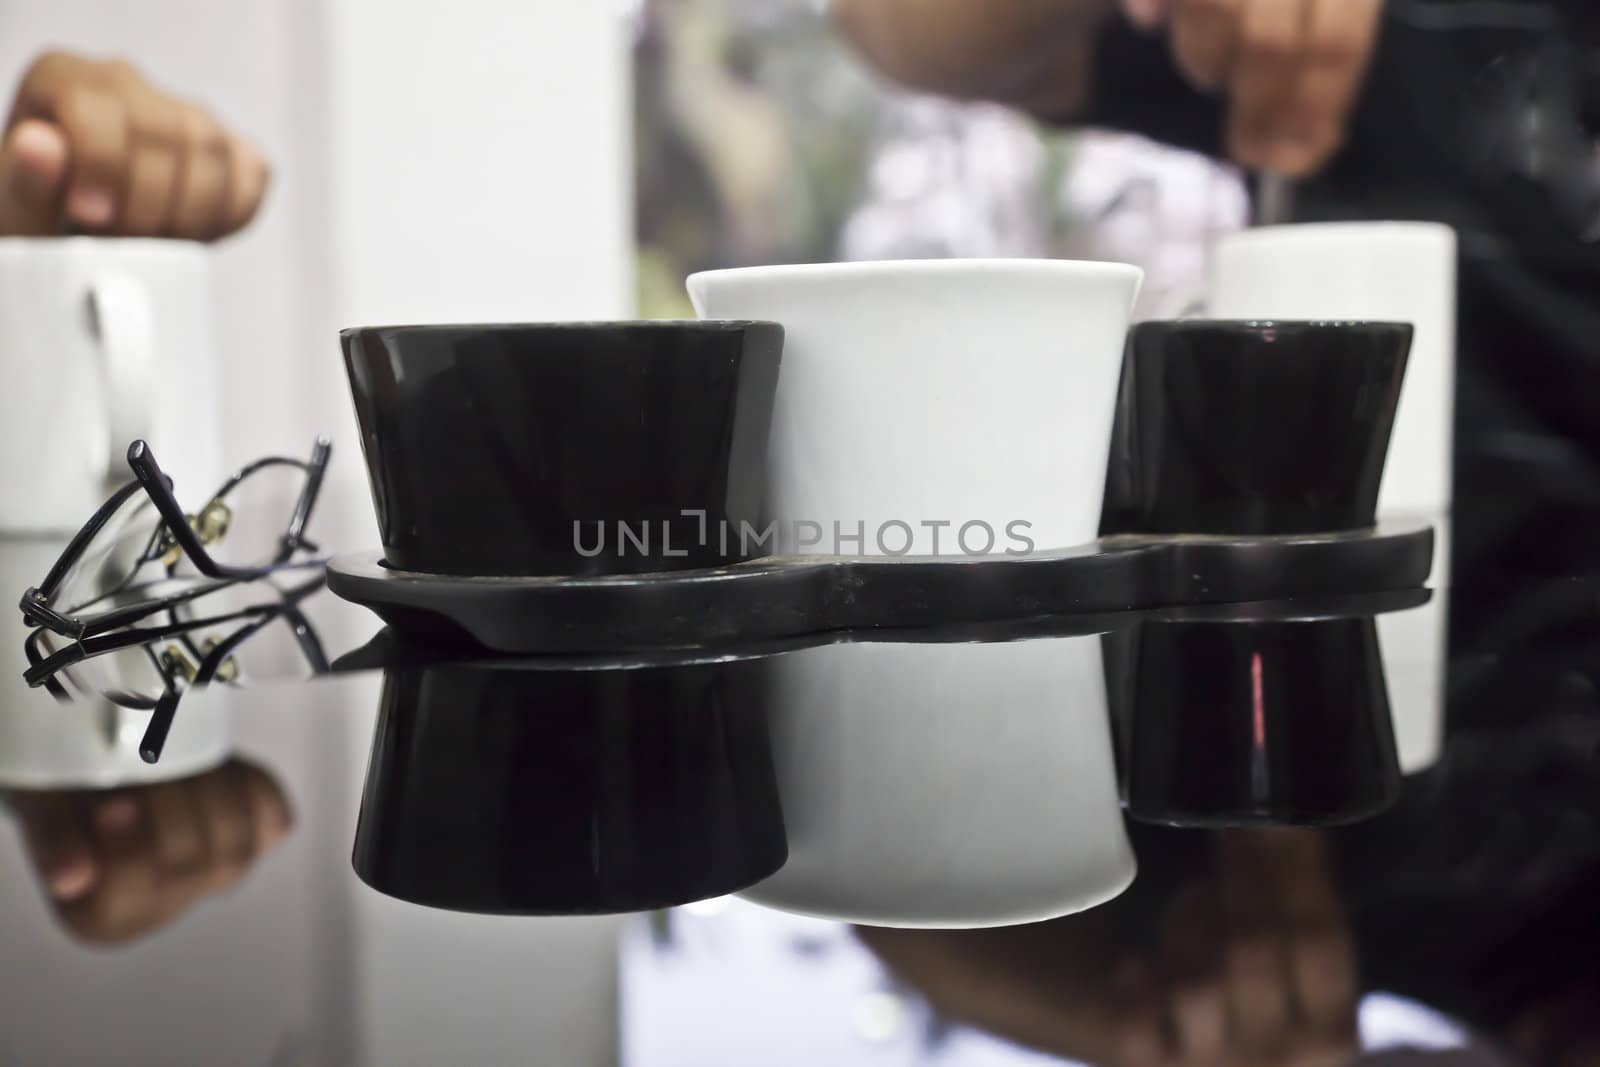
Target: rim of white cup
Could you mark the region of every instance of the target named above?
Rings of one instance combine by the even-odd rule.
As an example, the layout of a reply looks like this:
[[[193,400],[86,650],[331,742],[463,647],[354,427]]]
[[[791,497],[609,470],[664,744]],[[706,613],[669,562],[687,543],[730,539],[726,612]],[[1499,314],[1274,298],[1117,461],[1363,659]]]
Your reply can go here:
[[[125,237],[110,235],[73,234],[64,236],[0,236],[0,252],[10,252],[36,254],[42,251],[61,251],[82,247],[94,247],[100,250],[112,250],[119,254],[140,253],[183,259],[203,258],[211,255],[211,245],[191,239],[154,237]]]
[[[1034,258],[968,258],[964,259],[925,259],[869,260],[826,263],[780,264],[718,269],[698,272],[689,276],[688,283],[692,286],[699,281],[735,278],[749,280],[767,279],[796,280],[811,278],[847,277],[856,278],[884,275],[898,276],[1009,273],[1055,274],[1090,279],[1123,279],[1136,282],[1142,280],[1144,273],[1140,267],[1122,262]]]
[[[1305,238],[1338,238],[1363,241],[1396,238],[1417,239],[1430,238],[1454,244],[1457,236],[1455,229],[1446,224],[1426,221],[1374,220],[1370,221],[1342,221],[1283,224],[1242,229],[1222,236],[1219,243],[1232,246],[1268,243]]]

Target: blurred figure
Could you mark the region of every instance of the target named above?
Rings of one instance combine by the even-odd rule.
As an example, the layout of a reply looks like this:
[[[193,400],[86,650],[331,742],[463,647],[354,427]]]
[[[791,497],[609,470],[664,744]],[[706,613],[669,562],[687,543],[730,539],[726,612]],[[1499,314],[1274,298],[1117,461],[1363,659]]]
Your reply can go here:
[[[6,798],[21,824],[33,864],[62,923],[78,940],[108,946],[127,942],[166,926],[204,897],[230,888],[291,832],[293,820],[288,801],[278,780],[261,768],[236,758],[209,772],[177,781],[123,789],[67,791],[13,791]]]
[[[937,932],[862,928],[859,936],[899,977],[926,995],[944,1014],[1034,1049],[1107,1067],[1148,1067],[1155,1064],[1336,1065],[1354,1060],[1359,1048],[1356,1011],[1361,994],[1350,935],[1333,887],[1324,840],[1313,830],[1228,831],[1218,837],[1210,875],[1191,882],[1169,903],[1157,937],[1140,949],[1108,927],[1106,910],[1035,926],[996,930]]]
[[[1051,123],[1113,127],[1298,182],[1293,195],[1293,221],[1404,220],[1450,224],[1461,236],[1455,555],[1457,576],[1496,573],[1560,574],[1600,566],[1600,552],[1588,531],[1600,509],[1600,429],[1588,398],[1600,391],[1600,315],[1593,299],[1600,267],[1600,9],[1588,0],[1505,0],[1491,4],[1435,0],[901,0],[832,0],[834,21],[873,65],[904,85],[951,96],[1004,102]],[[1503,605],[1458,600],[1457,623],[1503,610]]]
[[[64,52],[47,52],[33,61],[17,88],[0,149],[0,236],[48,236],[75,232],[104,235],[164,237],[211,241],[238,231],[255,218],[270,179],[267,160],[250,142],[231,132],[203,108],[155,86],[124,59],[97,60]]]
[[[751,82],[723,64],[722,58],[730,49],[733,21],[727,0],[689,4],[675,1],[664,5],[660,25],[663,60],[664,101],[680,132],[704,167],[724,212],[725,238],[735,259],[757,258],[791,238],[791,231],[807,229],[810,208],[801,178],[804,168],[776,105]]]
[[[1172,65],[1196,91],[1227,95],[1226,148],[1240,165],[1304,177],[1322,167],[1339,147],[1376,40],[1383,0],[1121,0],[1122,14],[1143,31],[1163,30],[1170,43]],[[1020,0],[1000,5],[974,0],[940,4],[940,18],[930,18],[926,0],[836,0],[833,7],[840,24],[872,61],[892,77],[919,88],[954,95],[992,98],[1056,120],[1093,116],[1094,107],[1128,106],[1128,102],[1097,99],[1100,78],[1119,76],[1101,50],[1118,44],[1109,26],[1117,13],[1113,0]],[[1166,84],[1151,83],[1144,106],[1154,108]]]
[[[1491,1033],[1515,1060],[1484,1044],[1458,1049],[1382,1050],[1363,1060],[1358,1010],[1371,982],[1356,955],[1356,933],[1342,901],[1333,848],[1323,832],[1297,829],[1222,830],[1208,851],[1180,861],[1175,891],[1144,885],[1099,910],[1048,923],[995,930],[925,931],[858,928],[858,936],[898,978],[926,997],[940,1014],[1028,1048],[1101,1067],[1321,1067],[1353,1063],[1494,1067],[1515,1062],[1554,1067],[1594,1067],[1600,1063],[1600,984],[1592,974],[1560,983],[1558,991],[1523,1009]],[[1471,981],[1470,976],[1438,975],[1439,982]],[[1404,954],[1403,943],[1380,948]]]

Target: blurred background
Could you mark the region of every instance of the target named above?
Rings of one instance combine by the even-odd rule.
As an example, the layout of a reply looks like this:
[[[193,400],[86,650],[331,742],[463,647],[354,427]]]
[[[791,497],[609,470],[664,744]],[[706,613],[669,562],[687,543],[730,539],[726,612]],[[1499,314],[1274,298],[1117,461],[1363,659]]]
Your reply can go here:
[[[683,292],[683,277],[698,270],[759,264],[897,258],[1045,256],[1133,261],[1148,271],[1139,311],[1151,316],[1197,292],[1203,280],[1205,248],[1217,235],[1244,225],[1248,202],[1238,173],[1208,160],[1127,135],[1050,129],[999,106],[957,103],[889,88],[865,70],[830,30],[824,0],[640,0],[628,16],[633,43],[638,306],[646,317],[693,316]]]

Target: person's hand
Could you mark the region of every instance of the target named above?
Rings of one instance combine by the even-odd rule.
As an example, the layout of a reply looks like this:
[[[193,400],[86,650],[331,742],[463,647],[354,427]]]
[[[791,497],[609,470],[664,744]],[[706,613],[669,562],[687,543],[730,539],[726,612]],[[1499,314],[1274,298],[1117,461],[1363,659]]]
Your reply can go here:
[[[1181,892],[1168,913],[1153,982],[1147,985],[1166,1005],[1152,1016],[1151,1040],[1164,1033],[1166,1047],[1154,1062],[1179,1065],[1206,1064],[1332,1067],[1349,1062],[1358,1051],[1357,1008],[1360,992],[1350,937],[1333,888],[1323,839],[1311,830],[1274,829],[1224,832],[1218,841],[1214,879]]]
[[[1377,39],[1384,0],[1120,0],[1126,14],[1137,26],[1167,32],[1178,68],[1200,90],[1226,93],[1231,101],[1227,144],[1235,161],[1244,167],[1272,171],[1297,179],[1320,169],[1341,145]]]
[[[1226,831],[1218,842],[1213,876],[1180,893],[1167,910],[1154,955],[1128,951],[1099,921],[1107,909],[1030,926],[970,931],[857,930],[860,938],[901,979],[919,990],[939,1012],[1016,1043],[1069,1059],[1118,1067],[1333,1067],[1354,1059],[1358,1046],[1356,1015],[1359,987],[1349,934],[1333,890],[1322,838],[1309,830]]]
[[[260,150],[227,130],[205,110],[153,86],[129,63],[51,52],[33,61],[18,87],[0,148],[0,236],[46,236],[70,232],[215,240],[248,225],[261,205],[268,182],[268,165]]]
[[[20,818],[32,861],[63,924],[78,939],[95,944],[123,943],[170,923],[198,899],[233,886],[263,854],[281,842],[291,829],[292,816],[281,786],[262,769],[234,759],[211,772],[175,782],[106,791],[34,791],[11,793],[11,803]]]

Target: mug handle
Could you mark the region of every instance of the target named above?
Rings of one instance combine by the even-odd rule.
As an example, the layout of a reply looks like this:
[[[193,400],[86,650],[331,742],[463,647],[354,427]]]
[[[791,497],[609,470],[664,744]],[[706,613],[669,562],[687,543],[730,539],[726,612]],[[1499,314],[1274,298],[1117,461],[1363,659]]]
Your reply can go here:
[[[127,448],[132,441],[150,437],[154,383],[154,324],[151,303],[146,287],[128,275],[102,275],[91,282],[88,294],[89,320],[101,354],[100,366],[109,436],[109,451],[104,458],[103,475],[108,482],[125,481]]]

